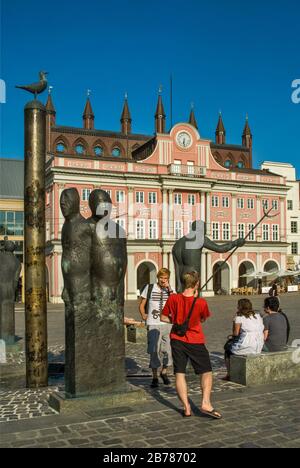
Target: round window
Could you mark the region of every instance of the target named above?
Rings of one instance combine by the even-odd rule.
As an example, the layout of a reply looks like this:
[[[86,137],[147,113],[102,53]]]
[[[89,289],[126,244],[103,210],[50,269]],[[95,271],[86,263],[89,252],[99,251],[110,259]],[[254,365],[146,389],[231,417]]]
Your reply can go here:
[[[121,154],[121,153],[120,149],[116,147],[116,149],[115,147],[112,151],[112,155],[115,157],[119,157]]]
[[[75,149],[76,153],[79,154],[84,154],[85,150],[84,146],[80,144],[76,146]]]
[[[96,156],[100,156],[103,155],[103,148],[101,146],[98,146],[94,147],[94,152]]]
[[[56,147],[56,151],[62,153],[65,151],[65,145],[62,143],[58,143]]]

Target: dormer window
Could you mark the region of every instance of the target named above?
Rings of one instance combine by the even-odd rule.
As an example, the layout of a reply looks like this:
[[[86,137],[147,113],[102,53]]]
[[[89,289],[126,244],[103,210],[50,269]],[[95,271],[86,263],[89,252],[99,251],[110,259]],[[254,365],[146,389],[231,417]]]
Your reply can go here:
[[[75,150],[78,155],[83,155],[85,153],[85,149],[83,145],[82,144],[78,144],[77,146],[76,144]]]
[[[225,165],[226,168],[230,168],[232,165],[232,164],[231,160],[226,160],[224,165]]]
[[[65,145],[61,142],[57,144],[56,147],[56,151],[59,153],[64,153],[66,149]]]
[[[237,167],[241,169],[245,167],[244,162],[243,161],[239,161],[237,165]]]
[[[101,146],[97,146],[95,147],[94,148],[94,154],[99,157],[103,155],[103,148]]]
[[[114,147],[116,148],[113,148],[112,152],[112,156],[115,157],[120,157],[121,153],[120,149],[118,147]]]

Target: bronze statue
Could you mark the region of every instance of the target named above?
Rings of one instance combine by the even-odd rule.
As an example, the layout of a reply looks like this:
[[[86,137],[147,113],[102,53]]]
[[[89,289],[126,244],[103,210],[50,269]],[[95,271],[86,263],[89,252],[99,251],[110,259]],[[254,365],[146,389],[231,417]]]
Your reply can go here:
[[[35,83],[29,84],[31,85],[16,86],[16,88],[22,89],[31,93],[34,94],[36,100],[38,94],[40,94],[46,90],[47,86],[47,80],[46,76],[49,72],[41,71],[39,74],[40,81]]]
[[[4,340],[7,345],[14,344],[15,340],[15,311],[14,307],[16,290],[21,270],[21,263],[13,253],[15,249],[15,243],[10,241],[5,237],[1,247],[0,258],[0,339]]]
[[[179,239],[175,244],[172,250],[173,258],[175,266],[176,280],[176,288],[177,292],[182,292],[182,284],[181,279],[183,274],[190,271],[197,271],[200,276],[201,280],[201,284],[204,284],[205,278],[201,279],[201,258],[202,249],[205,248],[212,251],[222,253],[227,252],[237,247],[242,247],[245,243],[245,239],[240,239],[222,244],[217,244],[205,235],[205,223],[202,221],[194,221],[192,224],[191,230],[189,234]]]

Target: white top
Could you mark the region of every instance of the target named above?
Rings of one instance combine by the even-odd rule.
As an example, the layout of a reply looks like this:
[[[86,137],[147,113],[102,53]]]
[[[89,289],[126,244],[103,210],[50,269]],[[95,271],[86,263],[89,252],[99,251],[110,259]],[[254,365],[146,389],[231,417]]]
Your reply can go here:
[[[148,315],[146,323],[148,325],[164,325],[165,323],[160,321],[160,315],[169,297],[169,295],[174,293],[170,287],[170,293],[164,288],[162,289],[158,284],[154,284],[150,300],[149,299]],[[146,299],[147,297],[149,285],[147,285],[144,289],[141,295],[142,298]]]
[[[234,343],[231,349],[232,353],[237,355],[260,354],[264,345],[264,326],[263,321],[260,314],[255,314],[255,317],[251,316],[249,319],[243,316],[236,316],[233,321],[237,324],[241,324],[241,329],[239,339],[236,343]]]

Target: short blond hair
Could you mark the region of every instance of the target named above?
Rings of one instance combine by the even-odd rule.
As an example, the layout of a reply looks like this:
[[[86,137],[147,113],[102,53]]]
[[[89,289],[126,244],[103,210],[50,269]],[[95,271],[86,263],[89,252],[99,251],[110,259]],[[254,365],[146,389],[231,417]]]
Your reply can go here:
[[[184,289],[186,289],[195,288],[197,284],[200,280],[199,274],[195,271],[191,271],[193,272],[188,272],[183,275],[182,278]]]
[[[158,272],[157,274],[157,278],[159,278],[163,276],[168,276],[169,279],[171,274],[171,273],[169,269],[165,268],[161,268]]]

